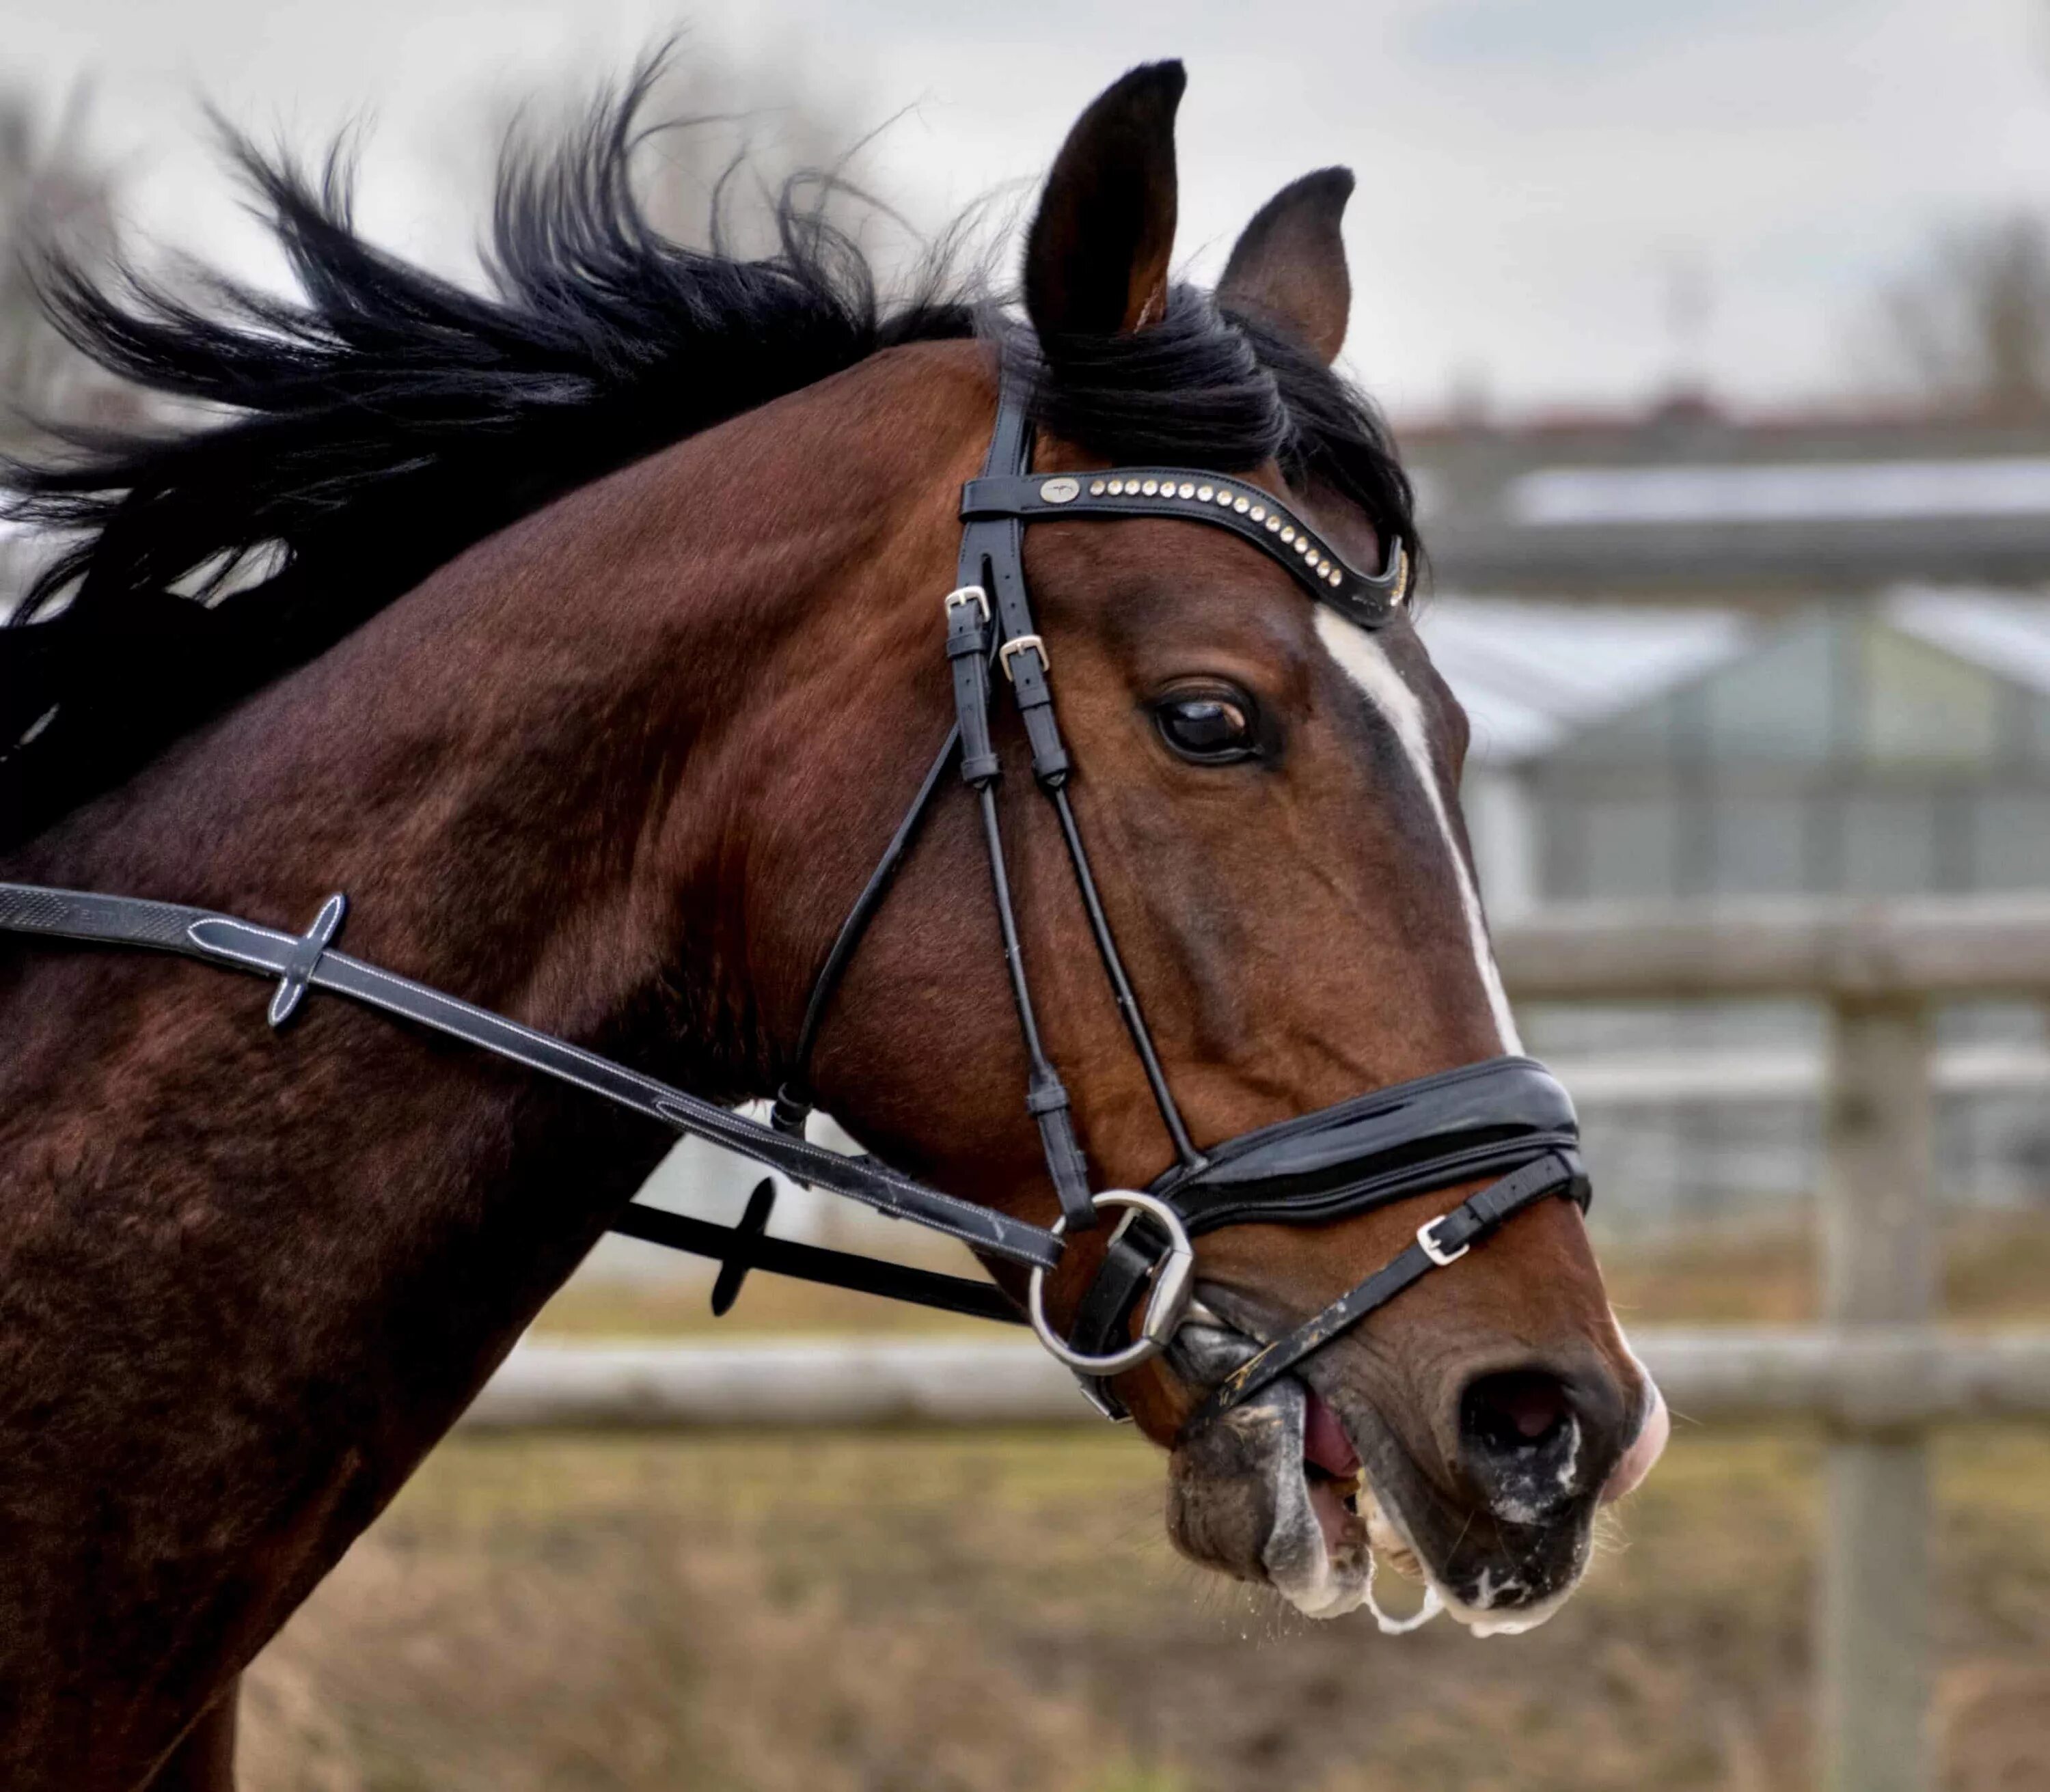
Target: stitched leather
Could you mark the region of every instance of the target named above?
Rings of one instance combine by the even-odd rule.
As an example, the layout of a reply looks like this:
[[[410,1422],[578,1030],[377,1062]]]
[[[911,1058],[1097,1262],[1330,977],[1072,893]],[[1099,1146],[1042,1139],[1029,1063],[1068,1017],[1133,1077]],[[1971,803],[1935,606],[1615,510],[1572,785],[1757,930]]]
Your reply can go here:
[[[1370,630],[1387,625],[1406,598],[1411,563],[1405,545],[1393,543],[1383,570],[1372,574],[1352,567],[1285,502],[1247,481],[1179,468],[1123,468],[1089,473],[986,475],[965,485],[961,515],[972,528],[999,518],[1022,522],[1079,518],[1104,519],[1148,516],[1194,521],[1229,530],[1284,565],[1313,597]]]
[[[1188,1430],[1198,1429],[1266,1387],[1434,1271],[1446,1266],[1416,1243],[1407,1247],[1378,1271],[1293,1331],[1272,1342],[1218,1383],[1187,1423]],[[1469,1247],[1522,1209],[1585,1185],[1584,1174],[1576,1155],[1564,1151],[1547,1155],[1502,1178],[1452,1210],[1430,1229],[1442,1257]]]
[[[873,1159],[851,1158],[786,1136],[579,1047],[337,951],[329,950],[311,967],[308,984],[439,1031],[754,1159],[803,1184],[830,1190],[897,1217],[910,1218],[1009,1261],[1050,1268],[1059,1261],[1060,1244],[1046,1231],[916,1182]],[[166,949],[230,968],[282,978],[291,972],[302,943],[298,937],[193,907],[0,882],[0,929]]]

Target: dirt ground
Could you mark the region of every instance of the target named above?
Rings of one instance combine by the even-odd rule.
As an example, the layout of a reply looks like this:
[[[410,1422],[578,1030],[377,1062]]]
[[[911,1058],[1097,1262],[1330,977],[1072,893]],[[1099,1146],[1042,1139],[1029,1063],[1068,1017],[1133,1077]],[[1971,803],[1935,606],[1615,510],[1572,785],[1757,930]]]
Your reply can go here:
[[[244,1784],[256,1792],[948,1792],[1596,1791],[1650,1787],[1788,1792],[1806,1784],[1807,1640],[1821,1441],[1807,1431],[1707,1431],[1682,1424],[1664,1465],[1615,1519],[1585,1589],[1553,1624],[1527,1637],[1478,1642],[1443,1623],[1406,1639],[1383,1639],[1362,1617],[1318,1626],[1180,1564],[1161,1536],[1161,1464],[1128,1434],[1087,1428],[1016,1433],[458,1439],[446,1446],[251,1672],[245,1702]],[[1955,1792],[2050,1791],[2050,1428],[1960,1429],[1939,1445],[1939,1718],[1947,1786]],[[1798,1317],[1804,1284],[1752,1241],[1723,1241],[1613,1264],[1619,1298],[1662,1319]],[[1962,1322],[2013,1323],[2050,1317],[2050,1255],[2035,1236],[1960,1241],[1950,1284]],[[662,1329],[692,1320],[646,1294],[579,1295],[551,1320],[568,1330]],[[779,1292],[750,1291],[754,1324],[778,1328],[790,1311]]]

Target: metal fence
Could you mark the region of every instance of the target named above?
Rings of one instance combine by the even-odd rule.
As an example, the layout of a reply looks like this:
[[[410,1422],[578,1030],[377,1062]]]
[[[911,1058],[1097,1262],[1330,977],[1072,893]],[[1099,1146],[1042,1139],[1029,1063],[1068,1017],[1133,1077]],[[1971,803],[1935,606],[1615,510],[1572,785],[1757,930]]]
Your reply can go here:
[[[1794,995],[1825,1001],[1830,1011],[1818,1210],[1823,1325],[1812,1329],[1647,1330],[1633,1338],[1677,1411],[1701,1420],[1799,1415],[1821,1421],[1829,1433],[1817,1642],[1819,1784],[1828,1792],[1927,1792],[1935,1783],[1930,1708],[1928,1428],[1945,1419],[2050,1416],[2050,1330],[1959,1336],[1936,1326],[1937,1257],[1932,1147],[1931,1009],[1939,1002],[1986,995],[2050,998],[2050,899],[1992,898],[1881,903],[1796,901],[1541,913],[1501,930],[1497,942],[1506,982],[1519,999],[1600,1001]],[[593,1424],[754,1426],[1054,1423],[1085,1415],[1070,1381],[1031,1343],[838,1340],[703,1346],[522,1346],[481,1397],[466,1422],[476,1428]]]

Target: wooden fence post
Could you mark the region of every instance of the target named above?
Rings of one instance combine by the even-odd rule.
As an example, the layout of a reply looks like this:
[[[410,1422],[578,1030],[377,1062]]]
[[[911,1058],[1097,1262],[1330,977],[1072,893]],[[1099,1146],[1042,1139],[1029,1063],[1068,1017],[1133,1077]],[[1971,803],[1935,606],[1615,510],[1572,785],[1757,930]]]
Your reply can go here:
[[[1829,1439],[1817,1641],[1818,1784],[1827,1792],[1927,1792],[1935,1784],[1928,1719],[1931,1686],[1928,1629],[1930,1497],[1926,1430],[1920,1424],[1873,1430],[1839,1414]],[[1840,997],[1834,1005],[1819,1210],[1823,1320],[1834,1327],[1919,1325],[1930,1319],[1935,1288],[1934,1178],[1927,1006],[1912,997]]]

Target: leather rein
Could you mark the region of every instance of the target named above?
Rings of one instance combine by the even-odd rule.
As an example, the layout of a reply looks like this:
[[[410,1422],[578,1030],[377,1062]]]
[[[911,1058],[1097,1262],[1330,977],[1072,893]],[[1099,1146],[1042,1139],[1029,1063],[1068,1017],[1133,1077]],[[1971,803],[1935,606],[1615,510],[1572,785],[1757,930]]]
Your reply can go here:
[[[1249,481],[1187,469],[1152,467],[1046,475],[1029,473],[1033,435],[1023,403],[1004,391],[982,476],[964,486],[957,583],[943,602],[956,721],[814,979],[788,1081],[766,1124],[334,948],[348,905],[336,894],[298,935],[193,906],[0,882],[0,931],[166,951],[277,981],[268,1020],[283,1029],[311,989],[348,998],[569,1084],[816,1187],[960,1240],[977,1252],[1030,1272],[1025,1314],[992,1284],[768,1236],[774,1183],[758,1183],[738,1225],[728,1227],[629,1202],[610,1229],[720,1261],[712,1309],[726,1312],[751,1268],[996,1320],[1027,1323],[1108,1416],[1127,1416],[1110,1381],[1166,1349],[1183,1322],[1222,1324],[1195,1297],[1194,1236],[1233,1222],[1319,1223],[1489,1176],[1487,1186],[1419,1228],[1413,1242],[1353,1290],[1292,1332],[1270,1340],[1209,1393],[1189,1424],[1205,1424],[1254,1395],[1430,1272],[1451,1264],[1514,1213],[1556,1195],[1586,1206],[1589,1195],[1570,1098],[1534,1060],[1504,1056],[1378,1090],[1199,1151],[1181,1116],[1103,908],[1067,788],[1073,772],[1054,711],[1047,649],[1035,628],[1022,560],[1023,529],[1032,520],[1167,516],[1226,528],[1284,565],[1312,598],[1369,631],[1388,625],[1407,598],[1411,562],[1399,541],[1380,573],[1358,571],[1286,504]],[[1005,960],[1029,1065],[1026,1105],[1036,1124],[1061,1217],[1043,1229],[926,1186],[870,1156],[848,1156],[806,1141],[806,1068],[834,993],[952,769],[976,795]],[[1035,784],[1052,804],[1101,961],[1177,1159],[1148,1190],[1093,1189],[1063,1083],[1041,1043],[998,824],[992,709],[1000,680],[1009,687],[1027,739]],[[1044,1311],[1044,1278],[1062,1260],[1067,1238],[1124,1212],[1066,1339]]]

